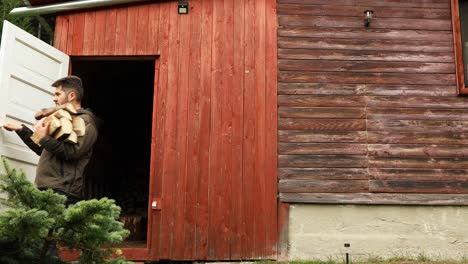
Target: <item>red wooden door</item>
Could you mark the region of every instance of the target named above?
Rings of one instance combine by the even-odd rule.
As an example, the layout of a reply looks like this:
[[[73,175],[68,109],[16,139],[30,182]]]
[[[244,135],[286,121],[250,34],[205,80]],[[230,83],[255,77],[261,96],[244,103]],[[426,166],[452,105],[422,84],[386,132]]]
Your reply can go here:
[[[89,11],[57,17],[55,46],[70,55],[82,56],[149,55],[158,56],[155,77],[155,90],[151,162],[150,203],[157,201],[160,208],[152,209],[149,227],[150,236],[146,249],[124,251],[132,258],[184,260],[224,260],[276,258],[277,246],[277,78],[276,0],[194,0],[189,3],[189,15],[178,15],[177,0]]]

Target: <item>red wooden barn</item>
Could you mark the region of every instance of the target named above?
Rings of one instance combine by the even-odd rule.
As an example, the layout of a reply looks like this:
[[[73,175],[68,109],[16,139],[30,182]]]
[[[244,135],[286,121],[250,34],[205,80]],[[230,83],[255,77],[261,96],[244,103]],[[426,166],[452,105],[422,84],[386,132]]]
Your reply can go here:
[[[309,215],[303,219],[298,212],[303,209],[318,218],[312,221],[342,221],[334,216],[323,216],[323,207],[335,210],[370,210],[377,214],[393,205],[401,210],[411,204],[426,211],[432,205],[442,205],[437,213],[459,205],[453,215],[465,214],[468,201],[468,117],[464,72],[463,49],[463,31],[468,41],[468,2],[461,0],[193,0],[187,2],[169,1],[80,1],[28,0],[33,7],[16,12],[56,14],[54,47],[70,56],[70,72],[83,78],[88,98],[86,102],[105,122],[89,172],[87,183],[87,197],[107,196],[116,199],[123,210],[123,219],[132,230],[132,235],[122,246],[128,260],[214,260],[277,259],[285,257],[289,248],[291,258],[322,256],[328,252],[314,252],[314,239],[326,238],[328,234],[318,235],[320,230],[310,231],[310,240],[306,240]],[[334,238],[338,243],[361,240],[342,229]],[[365,10],[373,10],[369,25],[365,25]],[[417,224],[419,220],[410,212],[408,217]],[[179,8],[187,8],[188,14],[179,14]],[[330,255],[342,252],[330,249]]]

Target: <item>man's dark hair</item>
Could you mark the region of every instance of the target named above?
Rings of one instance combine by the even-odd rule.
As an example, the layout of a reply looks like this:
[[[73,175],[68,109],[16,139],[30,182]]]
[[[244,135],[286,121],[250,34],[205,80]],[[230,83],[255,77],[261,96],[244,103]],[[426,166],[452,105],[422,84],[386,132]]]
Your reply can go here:
[[[62,86],[62,88],[67,94],[72,91],[74,91],[76,95],[76,98],[77,102],[81,102],[82,99],[84,95],[83,84],[82,86],[82,81],[79,77],[71,75],[70,76],[64,77],[55,81],[52,85],[53,87],[57,87]]]

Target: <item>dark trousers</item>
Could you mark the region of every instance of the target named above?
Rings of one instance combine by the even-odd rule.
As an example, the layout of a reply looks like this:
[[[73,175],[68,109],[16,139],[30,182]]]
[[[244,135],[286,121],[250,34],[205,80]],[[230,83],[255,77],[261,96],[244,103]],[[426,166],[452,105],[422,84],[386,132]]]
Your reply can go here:
[[[58,190],[53,190],[53,192],[58,194],[63,195],[66,197],[65,205],[67,208],[72,205],[80,201],[82,199],[78,199],[80,198],[68,194],[62,191]],[[51,241],[51,243],[49,245],[48,252],[50,256],[58,257],[58,250],[57,248],[56,241]],[[47,189],[40,188],[40,190],[45,190]]]

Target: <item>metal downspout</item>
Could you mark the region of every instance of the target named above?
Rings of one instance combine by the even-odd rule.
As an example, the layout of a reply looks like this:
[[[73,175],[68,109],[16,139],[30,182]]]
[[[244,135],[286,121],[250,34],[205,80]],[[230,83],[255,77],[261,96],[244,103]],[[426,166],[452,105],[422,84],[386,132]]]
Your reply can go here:
[[[23,7],[15,8],[8,14],[11,16],[34,16],[54,13],[74,11],[82,9],[93,8],[124,4],[131,3],[144,2],[150,0],[81,0],[79,1],[75,1],[48,5],[33,7]]]

